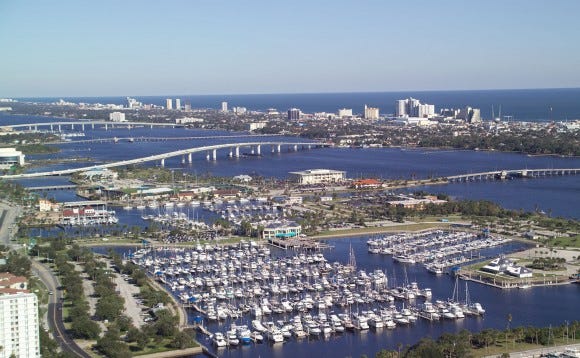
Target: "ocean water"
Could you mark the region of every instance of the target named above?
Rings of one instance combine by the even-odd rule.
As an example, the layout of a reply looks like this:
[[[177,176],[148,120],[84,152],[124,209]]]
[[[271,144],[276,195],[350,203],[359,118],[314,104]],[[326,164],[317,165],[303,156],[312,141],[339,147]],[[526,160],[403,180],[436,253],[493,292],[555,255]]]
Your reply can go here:
[[[355,113],[362,113],[364,105],[379,107],[381,114],[394,114],[396,100],[411,97],[417,98],[424,103],[434,104],[437,111],[442,108],[461,108],[468,106],[481,109],[482,116],[487,119],[492,118],[492,106],[497,117],[501,106],[501,116],[512,116],[511,120],[540,121],[580,119],[580,106],[577,101],[580,96],[580,88],[569,89],[540,89],[494,90],[446,91],[415,91],[393,92],[286,94],[210,95],[180,95],[150,96],[135,96],[141,102],[165,106],[165,98],[180,98],[182,105],[189,102],[193,108],[221,108],[221,101],[227,101],[230,108],[237,106],[245,107],[251,110],[265,110],[269,108],[277,108],[281,113],[292,107],[296,107],[307,113],[322,112],[335,112],[340,108],[352,108]],[[74,102],[126,104],[126,97],[67,97],[63,100]],[[44,102],[52,102],[61,98],[21,98],[21,100]]]

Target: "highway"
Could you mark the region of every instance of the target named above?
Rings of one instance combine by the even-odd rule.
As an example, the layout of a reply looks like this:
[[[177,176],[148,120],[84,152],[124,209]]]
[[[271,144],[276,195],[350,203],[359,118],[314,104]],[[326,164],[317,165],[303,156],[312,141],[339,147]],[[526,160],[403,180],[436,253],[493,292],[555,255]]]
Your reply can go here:
[[[57,342],[63,351],[66,351],[79,357],[90,358],[91,356],[77,345],[66,333],[66,329],[62,319],[62,291],[58,289],[59,285],[58,280],[50,270],[44,265],[32,259],[32,271],[36,276],[40,278],[49,291],[53,291],[53,294],[49,296],[47,319],[50,329],[53,333],[53,337]]]

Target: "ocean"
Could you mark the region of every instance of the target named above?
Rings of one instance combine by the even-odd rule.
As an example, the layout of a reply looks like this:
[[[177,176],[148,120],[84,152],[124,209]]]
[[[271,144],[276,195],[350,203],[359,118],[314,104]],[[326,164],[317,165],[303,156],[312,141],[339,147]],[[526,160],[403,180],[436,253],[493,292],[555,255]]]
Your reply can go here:
[[[296,107],[307,113],[326,112],[332,113],[341,108],[352,108],[354,113],[362,114],[364,105],[379,107],[381,115],[394,114],[396,100],[411,97],[419,99],[424,103],[434,104],[437,110],[444,108],[461,108],[468,106],[481,109],[482,118],[492,119],[492,107],[495,117],[499,116],[501,106],[501,117],[509,116],[508,120],[525,121],[558,121],[580,119],[580,106],[577,101],[580,96],[580,88],[568,88],[566,89],[531,89],[497,90],[441,91],[427,91],[332,93],[290,94],[254,94],[232,95],[176,95],[154,96],[135,96],[136,99],[146,104],[165,105],[165,98],[180,98],[182,106],[189,102],[193,108],[207,108],[220,109],[222,101],[227,101],[230,109],[236,106],[245,107],[250,110],[264,111],[272,107],[283,113],[290,108]],[[126,97],[63,97],[62,99],[72,102],[126,104]],[[24,101],[49,102],[57,101],[62,98],[18,98]]]

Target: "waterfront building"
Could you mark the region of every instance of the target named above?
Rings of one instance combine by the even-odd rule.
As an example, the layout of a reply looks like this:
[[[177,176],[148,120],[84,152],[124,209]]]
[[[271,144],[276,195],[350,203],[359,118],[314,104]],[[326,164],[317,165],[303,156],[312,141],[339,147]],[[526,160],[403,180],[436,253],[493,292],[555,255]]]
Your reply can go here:
[[[186,100],[184,108],[186,112],[187,111],[191,111],[191,104],[188,100],[187,102]]]
[[[435,113],[435,105],[423,104],[417,99],[411,98],[396,101],[396,112],[395,110],[396,117],[417,117],[426,118],[432,117]]]
[[[125,122],[126,120],[125,113],[121,112],[113,112],[109,114],[109,120],[115,122]]]
[[[228,112],[228,102],[223,101],[221,104],[221,111],[224,112]]]
[[[468,106],[459,113],[459,117],[469,123],[479,123],[481,122],[481,118],[480,109],[474,108],[472,108]]]
[[[353,116],[352,109],[343,108],[338,110],[338,117],[342,118],[346,118],[351,117]]]
[[[14,165],[16,164],[22,166],[25,164],[25,155],[21,152],[16,150],[16,148],[0,148],[0,166],[4,167]]]
[[[434,116],[435,114],[435,106],[430,104],[421,104],[417,106],[417,117],[422,118],[430,118]]]
[[[135,109],[140,108],[142,107],[142,103],[133,98],[129,97],[127,97],[128,107],[130,109]]]
[[[334,183],[344,181],[346,172],[342,171],[326,169],[311,169],[303,171],[290,172],[290,179],[295,182],[299,184],[307,184],[330,183]]]
[[[299,236],[301,232],[301,226],[295,222],[291,221],[283,221],[279,222],[272,222],[264,226],[262,234],[262,239],[286,238],[290,238]]]
[[[245,114],[247,112],[247,108],[245,107],[237,107],[237,106],[233,108],[233,112],[236,114],[241,115]]]
[[[170,98],[166,99],[166,109],[168,110],[172,110],[173,108],[172,100],[173,99]]]
[[[13,356],[18,357],[40,357],[38,306],[37,298],[35,294],[26,292],[14,292],[19,290],[8,288],[0,291],[0,347],[0,358],[5,358]]]
[[[364,118],[366,119],[377,120],[379,117],[379,108],[375,107],[368,107],[366,104],[364,107]]]
[[[181,102],[179,98],[178,98],[176,99],[175,100],[175,109],[177,110],[181,110]]]
[[[290,121],[295,120],[299,120],[301,115],[301,110],[297,108],[290,108],[287,112],[287,119]]]
[[[176,124],[185,124],[196,123],[200,123],[204,122],[204,119],[202,118],[188,117],[183,117],[181,118],[176,118],[175,121]]]
[[[252,122],[250,123],[249,124],[249,131],[252,131],[263,128],[267,125],[267,122]]]

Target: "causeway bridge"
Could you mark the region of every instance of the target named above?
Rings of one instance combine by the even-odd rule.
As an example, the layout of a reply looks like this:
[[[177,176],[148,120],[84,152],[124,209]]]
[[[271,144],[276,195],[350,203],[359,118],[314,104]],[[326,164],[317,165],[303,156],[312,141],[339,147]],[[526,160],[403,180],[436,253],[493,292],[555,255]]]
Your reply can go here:
[[[204,136],[190,136],[168,137],[151,137],[147,136],[133,137],[116,137],[98,138],[77,140],[61,141],[46,143],[52,145],[71,144],[100,143],[134,142],[153,142],[176,141],[182,141],[204,139],[232,139],[249,138],[272,137],[284,136],[280,134],[240,134],[238,135],[226,135]]]
[[[580,174],[580,168],[559,168],[557,169],[551,168],[545,169],[513,169],[473,173],[450,176],[446,177],[447,181],[452,182],[463,182],[474,181],[503,179],[522,178],[533,178],[549,176],[574,175]]]
[[[206,152],[206,160],[217,160],[217,151],[224,149],[228,150],[228,157],[233,158],[239,158],[247,155],[252,156],[262,156],[262,147],[270,147],[272,153],[282,153],[282,147],[286,147],[288,151],[297,151],[301,149],[309,149],[325,147],[331,147],[331,144],[311,142],[291,142],[267,141],[265,142],[255,142],[233,143],[222,144],[190,148],[159,154],[133,159],[83,167],[43,172],[17,174],[0,176],[0,179],[13,179],[52,176],[69,175],[78,172],[125,166],[158,161],[161,167],[165,165],[165,159],[176,157],[181,157],[182,164],[188,163],[192,164],[192,153]],[[240,152],[240,148],[250,148],[250,154],[245,154]]]
[[[49,129],[51,131],[62,131],[63,129],[78,130],[84,131],[87,128],[95,129],[99,127],[107,130],[110,128],[126,128],[130,129],[139,126],[154,128],[155,127],[168,127],[172,128],[179,127],[184,127],[184,124],[172,123],[133,122],[129,121],[123,122],[117,122],[101,120],[94,120],[80,121],[60,121],[20,124],[16,124],[0,126],[0,131],[21,130],[37,131],[41,128]]]

